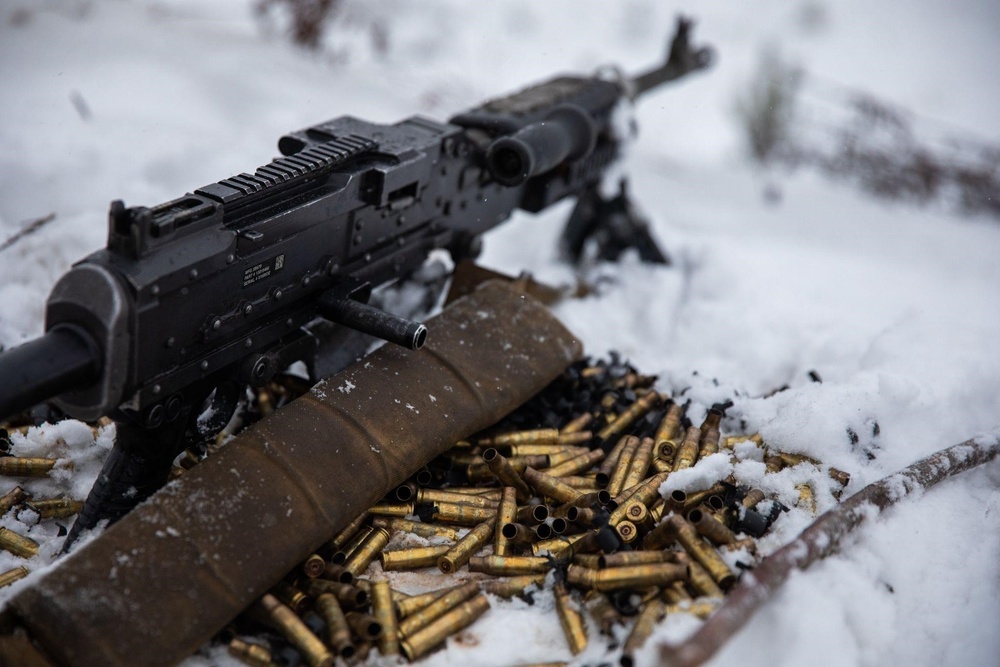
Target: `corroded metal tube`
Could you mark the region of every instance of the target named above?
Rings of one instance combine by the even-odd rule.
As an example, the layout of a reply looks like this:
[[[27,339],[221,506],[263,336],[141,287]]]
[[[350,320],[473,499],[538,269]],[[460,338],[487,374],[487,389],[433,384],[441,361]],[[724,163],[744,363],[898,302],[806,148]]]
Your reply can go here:
[[[383,579],[372,582],[372,609],[374,617],[381,624],[382,632],[378,638],[377,645],[380,652],[383,656],[391,656],[398,655],[400,651],[399,640],[400,630],[392,600],[391,591],[388,580]]]
[[[420,352],[387,345],[241,432],[233,441],[153,496],[96,539],[82,545],[50,569],[36,585],[20,591],[9,601],[19,620],[56,662],[92,667],[129,666],[139,654],[153,666],[174,664],[190,654],[320,545],[454,443],[493,424],[548,385],[581,352],[580,345],[545,308],[512,286],[491,282],[455,302],[426,324],[433,334]],[[116,555],[141,550],[144,556],[121,564]],[[145,591],[141,599],[126,596],[123,591]],[[114,588],[106,583],[113,567],[117,577]],[[355,388],[349,393],[336,391],[348,381]]]
[[[271,594],[266,594],[257,602],[257,607],[286,639],[297,648],[311,667],[332,667],[335,659],[332,653],[312,632],[296,614]]]
[[[495,525],[493,519],[489,519],[479,524],[471,530],[456,544],[437,560],[437,567],[445,574],[453,573],[467,563],[472,556],[481,548],[488,543],[493,533]]]
[[[470,600],[465,602],[427,626],[416,632],[402,641],[402,649],[407,658],[412,661],[421,658],[442,643],[451,635],[469,626],[489,609],[489,603],[484,594],[480,594]]]
[[[570,599],[570,595],[562,581],[556,583],[553,589],[557,613],[570,650],[573,655],[577,655],[583,651],[587,644],[588,638],[582,615],[574,602]]]
[[[329,593],[322,593],[316,599],[314,608],[327,625],[325,634],[327,642],[340,656],[346,659],[353,657],[355,650],[350,629],[343,611],[335,596]]]

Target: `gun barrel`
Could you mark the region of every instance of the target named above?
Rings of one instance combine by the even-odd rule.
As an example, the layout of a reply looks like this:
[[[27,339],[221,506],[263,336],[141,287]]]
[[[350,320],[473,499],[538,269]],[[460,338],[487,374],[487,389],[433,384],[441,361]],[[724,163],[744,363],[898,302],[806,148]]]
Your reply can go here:
[[[100,356],[95,345],[84,332],[70,326],[58,326],[38,338],[0,354],[0,418],[15,414],[65,392],[85,387],[98,379],[101,366]]]
[[[592,152],[596,139],[596,130],[593,122],[585,111],[574,105],[564,104],[553,110],[545,120],[527,125],[512,135],[499,138],[491,144],[487,152],[487,167],[494,179],[503,185],[516,186],[533,176],[549,171],[567,159],[579,159]]]

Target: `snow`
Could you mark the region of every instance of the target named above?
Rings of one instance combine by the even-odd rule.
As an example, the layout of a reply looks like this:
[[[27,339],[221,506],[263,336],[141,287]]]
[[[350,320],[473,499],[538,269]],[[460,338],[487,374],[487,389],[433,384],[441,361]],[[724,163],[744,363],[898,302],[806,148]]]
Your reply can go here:
[[[823,81],[866,89],[919,114],[925,126],[1000,143],[999,4],[990,0],[883,2],[803,0],[785,3],[589,2],[346,2],[349,21],[334,29],[323,51],[306,55],[254,21],[247,1],[148,0],[126,3],[50,0],[0,5],[0,239],[7,239],[29,221],[55,212],[55,219],[5,252],[0,267],[0,342],[9,348],[42,332],[44,299],[57,277],[75,260],[104,245],[107,202],[151,205],[268,161],[281,134],[342,114],[388,123],[415,113],[441,119],[479,102],[563,71],[591,71],[608,62],[638,72],[661,55],[674,12],[682,8],[696,17],[695,43],[713,43],[719,56],[716,68],[641,99],[633,111],[640,129],[625,165],[634,195],[675,264],[651,268],[628,256],[616,266],[594,266],[587,277],[600,284],[600,294],[558,305],[557,314],[595,356],[618,349],[643,372],[659,374],[659,388],[689,398],[695,422],[715,402],[731,400],[722,435],[759,432],[770,448],[812,456],[852,475],[844,496],[943,447],[975,436],[996,441],[1000,415],[1000,224],[876,199],[808,172],[764,172],[745,161],[733,109],[764,49],[770,46]],[[1000,648],[994,620],[1000,615],[1000,468],[996,461],[904,502],[851,535],[839,553],[792,578],[713,661],[713,665],[995,665]],[[497,664],[569,658],[547,593],[539,593],[534,607],[494,600],[490,618],[426,660],[427,665]],[[15,454],[65,457],[74,467],[22,485],[37,495],[83,498],[111,445],[114,433],[70,422],[14,436]],[[556,238],[572,204],[563,203],[538,216],[518,214],[486,238],[482,263],[514,275],[529,269],[539,280],[572,285],[576,276],[555,259]],[[764,485],[789,507],[761,546],[768,553],[788,542],[814,517],[797,502],[796,483],[811,483],[821,512],[834,502],[827,472],[805,463],[767,477],[755,446],[743,444],[733,474]],[[0,591],[0,600],[30,584],[59,550],[54,526],[10,513],[0,523],[43,543],[29,578]],[[691,615],[666,618],[638,658],[641,665],[656,664],[655,640],[679,641],[698,625]],[[577,661],[617,660],[591,627],[592,644]],[[367,36],[382,15],[390,49],[381,55]],[[768,204],[761,193],[768,184],[780,188],[781,204]],[[188,664],[227,664],[222,651]],[[0,571],[17,566],[17,559],[0,551]]]

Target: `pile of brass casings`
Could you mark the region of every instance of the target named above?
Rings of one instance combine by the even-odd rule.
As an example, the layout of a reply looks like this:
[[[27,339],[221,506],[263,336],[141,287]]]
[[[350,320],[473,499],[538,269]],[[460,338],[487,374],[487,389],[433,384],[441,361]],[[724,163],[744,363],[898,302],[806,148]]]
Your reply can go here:
[[[632,629],[622,648],[621,664],[632,665],[634,654],[664,615],[683,612],[703,617],[711,614],[745,567],[752,567],[756,556],[756,541],[785,508],[758,489],[741,487],[734,478],[720,480],[704,489],[661,496],[660,488],[673,472],[694,466],[699,459],[748,441],[761,448],[770,473],[801,463],[820,464],[811,458],[768,450],[759,435],[720,437],[722,410],[712,409],[700,426],[689,425],[684,406],[653,390],[653,380],[626,368],[580,362],[545,392],[565,392],[586,382],[593,409],[559,416],[551,411],[552,401],[538,396],[496,427],[459,443],[361,515],[272,591],[273,597],[312,620],[320,650],[300,651],[310,665],[325,664],[328,655],[358,662],[376,645],[381,653],[418,660],[489,610],[487,593],[502,597],[525,596],[546,588],[552,591],[570,653],[577,655],[588,646],[586,613],[604,633],[614,637],[614,627],[632,622]],[[396,571],[436,568],[446,575],[460,574],[438,589],[411,595],[390,587]],[[381,627],[381,634],[365,633],[340,620],[344,612],[358,614]],[[230,650],[250,664],[259,664],[246,652],[267,650],[236,639]],[[306,644],[296,630],[273,622],[288,643],[298,647]],[[809,486],[800,487],[800,507],[815,512],[815,499]],[[428,545],[398,546],[406,534],[426,538]],[[830,476],[846,485],[847,474],[831,469]]]
[[[66,519],[79,513],[83,507],[83,502],[67,498],[36,499],[18,484],[0,497],[0,517],[11,511],[20,512],[27,510],[37,515],[38,520],[49,520]],[[59,460],[51,458],[25,458],[3,455],[0,459],[0,477],[46,477]],[[0,549],[26,560],[36,556],[39,550],[39,544],[33,539],[8,528],[0,527]],[[27,576],[30,572],[25,566],[19,566],[8,571],[0,573],[0,588],[7,586]]]

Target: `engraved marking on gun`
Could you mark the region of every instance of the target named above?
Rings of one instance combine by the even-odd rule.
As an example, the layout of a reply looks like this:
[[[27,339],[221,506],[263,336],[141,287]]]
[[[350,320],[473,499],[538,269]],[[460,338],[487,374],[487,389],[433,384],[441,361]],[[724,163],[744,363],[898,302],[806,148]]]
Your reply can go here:
[[[284,267],[285,255],[281,254],[247,268],[244,272],[242,287],[247,287],[261,280],[268,278],[274,273],[281,270]]]

